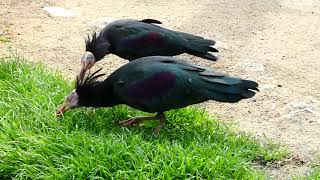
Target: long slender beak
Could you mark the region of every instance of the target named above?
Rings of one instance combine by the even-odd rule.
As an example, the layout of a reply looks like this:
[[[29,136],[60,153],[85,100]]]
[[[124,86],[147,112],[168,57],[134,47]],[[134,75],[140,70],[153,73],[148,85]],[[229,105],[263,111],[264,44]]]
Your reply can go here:
[[[67,101],[66,101],[57,109],[56,114],[57,117],[61,117],[65,112],[69,110],[69,105]]]
[[[95,62],[96,61],[83,61],[82,64],[82,68],[81,68],[79,76],[80,76],[80,79],[82,82],[87,71],[91,69]]]
[[[66,98],[63,104],[58,108],[56,112],[56,116],[61,116],[70,109],[75,108],[79,106],[79,97],[76,91],[76,89],[74,89]]]
[[[79,74],[80,80],[81,81],[83,81],[85,74],[87,70],[85,67],[82,67]]]
[[[83,57],[81,61],[82,62],[82,66],[79,76],[81,81],[83,80],[86,72],[91,69],[93,65],[94,65],[96,60],[94,56],[91,52],[86,52]]]

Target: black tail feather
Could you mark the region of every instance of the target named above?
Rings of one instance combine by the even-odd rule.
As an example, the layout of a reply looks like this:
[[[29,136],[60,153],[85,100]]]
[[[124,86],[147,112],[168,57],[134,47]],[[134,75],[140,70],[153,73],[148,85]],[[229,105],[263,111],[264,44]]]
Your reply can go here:
[[[248,89],[259,91],[258,87],[258,83],[254,81],[248,80],[243,80],[243,86]]]
[[[159,21],[154,19],[144,19],[139,22],[142,22],[150,24],[161,24],[163,23]]]
[[[258,88],[258,83],[254,81],[249,80],[245,80],[238,78],[227,76],[202,76],[201,78],[205,84],[201,85],[207,89],[205,91],[204,89],[204,94],[210,99],[222,102],[228,102],[232,103],[240,101],[242,99],[251,98],[257,93],[254,91],[259,91]]]
[[[215,56],[208,53],[203,53],[191,52],[189,53],[195,56],[209,60],[216,61],[218,60],[218,57]]]
[[[214,40],[208,39],[203,38],[203,37],[191,35],[192,34],[183,33],[179,33],[180,35],[181,36],[187,40],[188,42],[189,43],[185,44],[186,52],[195,56],[210,60],[215,61],[218,59],[217,57],[210,54],[207,52],[220,52],[215,48],[210,46],[216,45],[214,44],[216,43]]]
[[[259,91],[258,87],[258,83],[254,81],[248,80],[242,80],[242,84],[243,90],[241,94],[242,96],[246,98],[250,98],[254,96],[256,92],[254,92],[254,90],[257,91]]]
[[[219,52],[216,48],[210,47],[208,47],[210,52]]]

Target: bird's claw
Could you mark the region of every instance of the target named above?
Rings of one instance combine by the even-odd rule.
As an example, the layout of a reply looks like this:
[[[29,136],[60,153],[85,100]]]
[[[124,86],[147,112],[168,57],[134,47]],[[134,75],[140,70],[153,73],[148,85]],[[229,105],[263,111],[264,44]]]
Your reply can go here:
[[[140,123],[139,122],[137,118],[130,118],[126,120],[124,120],[119,122],[120,125],[124,126],[128,126],[136,124]]]
[[[148,120],[159,120],[160,122],[160,123],[156,129],[154,129],[154,132],[155,136],[159,136],[161,128],[163,127],[166,119],[165,118],[164,114],[162,113],[155,116],[140,117],[136,117],[130,118],[126,120],[120,121],[119,124],[123,126],[130,126],[135,124],[139,124],[141,122]]]

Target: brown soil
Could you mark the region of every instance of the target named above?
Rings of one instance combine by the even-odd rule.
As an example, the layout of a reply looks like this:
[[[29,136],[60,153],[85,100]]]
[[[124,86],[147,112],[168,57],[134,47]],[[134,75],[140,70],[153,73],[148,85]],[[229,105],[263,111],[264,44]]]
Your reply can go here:
[[[43,62],[51,68],[60,70],[67,78],[74,78],[80,67],[80,59],[84,49],[84,38],[90,28],[101,19],[110,19],[131,18],[135,19],[152,18],[162,21],[164,27],[200,35],[217,40],[217,44],[220,51],[220,61],[214,63],[187,55],[181,56],[196,63],[212,67],[236,76],[253,79],[259,82],[261,91],[255,98],[243,101],[237,104],[225,104],[213,102],[203,103],[209,111],[218,115],[225,119],[230,119],[238,124],[240,128],[261,138],[265,136],[286,144],[304,162],[310,162],[319,151],[320,147],[320,59],[320,2],[316,0],[214,0],[201,0],[197,1],[187,0],[165,0],[161,1],[143,0],[97,0],[93,1],[77,0],[62,1],[44,0],[11,0],[6,2],[0,1],[0,15],[1,33],[8,38],[11,42],[0,42],[0,54],[4,55],[8,54],[8,49],[34,62]],[[285,165],[268,169],[269,175],[276,179],[289,178],[293,175],[305,174],[308,170],[307,163],[286,163]],[[57,17],[51,16],[41,9],[45,6],[58,6],[71,10],[79,15],[71,17]],[[111,55],[97,64],[110,73],[127,61]]]

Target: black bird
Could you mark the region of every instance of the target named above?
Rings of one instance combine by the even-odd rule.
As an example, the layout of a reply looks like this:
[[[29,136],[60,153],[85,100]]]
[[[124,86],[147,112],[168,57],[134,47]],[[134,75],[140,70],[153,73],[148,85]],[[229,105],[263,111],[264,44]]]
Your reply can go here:
[[[151,113],[158,113],[153,117],[137,117],[119,122],[125,126],[139,123],[145,120],[159,120],[160,124],[155,130],[158,134],[160,129],[164,124],[165,120],[164,112],[173,109],[185,107],[192,104],[203,102],[207,100],[213,100],[223,102],[235,103],[243,99],[253,97],[258,86],[256,82],[226,75],[211,69],[186,62],[173,57],[157,56],[150,56],[141,58],[126,64],[119,68],[103,81],[98,81],[97,78],[103,76],[98,71],[88,76],[82,81],[77,77],[76,87],[66,99],[64,103],[57,111],[57,115],[61,115],[69,109],[83,106],[88,107],[109,107],[121,104],[125,104],[139,110]]]
[[[187,53],[206,59],[216,61],[218,58],[207,52],[218,52],[218,50],[210,46],[215,45],[215,41],[198,36],[181,32],[171,30],[155,25],[156,24],[163,24],[159,21],[151,19],[145,19],[140,21],[136,20],[124,19],[126,20],[118,20],[111,23],[104,27],[98,35],[95,31],[90,39],[90,36],[86,41],[86,51],[82,59],[82,69],[80,75],[80,79],[83,79],[84,73],[94,65],[94,63],[102,59],[106,54],[114,54],[130,61],[139,58],[149,56],[172,56]]]

